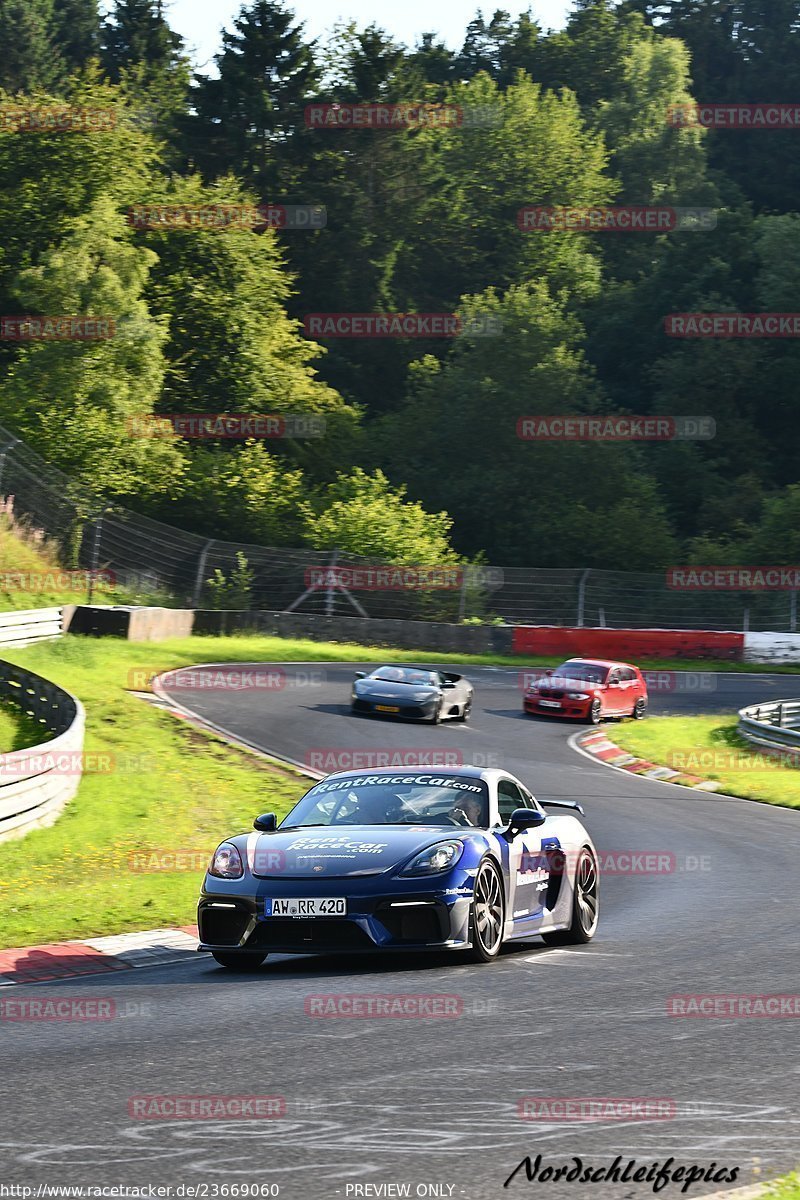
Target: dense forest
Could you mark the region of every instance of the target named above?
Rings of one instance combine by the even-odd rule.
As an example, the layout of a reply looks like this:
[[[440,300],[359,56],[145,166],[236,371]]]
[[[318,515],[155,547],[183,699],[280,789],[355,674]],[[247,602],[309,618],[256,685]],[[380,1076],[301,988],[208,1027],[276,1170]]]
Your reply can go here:
[[[0,422],[83,485],[138,511],[216,538],[373,555],[400,562],[440,562],[481,555],[498,564],[655,570],[675,561],[788,563],[800,561],[800,343],[790,338],[673,338],[664,323],[675,312],[800,312],[800,129],[713,129],[668,119],[677,105],[784,100],[800,93],[800,0],[577,0],[564,31],[544,31],[532,14],[475,16],[458,51],[426,34],[414,48],[399,45],[379,27],[338,26],[325,43],[310,41],[291,9],[270,0],[254,0],[224,32],[214,74],[197,75],[159,0],[119,0],[104,19],[95,0],[0,0],[0,314],[110,315],[116,335],[96,341],[0,339]],[[714,438],[647,442],[533,441],[518,437],[518,419],[531,414],[705,416],[716,422]],[[631,232],[518,228],[521,207],[566,205],[702,207],[716,213],[708,229]],[[242,440],[133,436],[136,420],[176,414],[310,414],[324,418],[324,435]],[[456,337],[314,338],[303,324],[314,313],[458,313],[463,329]],[[324,213],[324,227],[291,228],[274,221],[137,225],[131,210],[280,211],[297,204]],[[461,114],[455,121],[418,118],[386,127],[314,127],[309,106],[413,105]],[[106,123],[37,128],[29,114],[64,110],[112,114]]]

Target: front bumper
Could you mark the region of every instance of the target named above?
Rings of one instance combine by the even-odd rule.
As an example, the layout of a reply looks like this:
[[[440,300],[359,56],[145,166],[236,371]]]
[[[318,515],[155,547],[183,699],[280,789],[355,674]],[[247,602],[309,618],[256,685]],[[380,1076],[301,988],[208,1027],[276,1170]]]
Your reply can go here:
[[[386,717],[394,717],[409,720],[432,721],[440,702],[438,697],[430,700],[417,703],[395,703],[387,700],[379,701],[361,697],[357,697],[351,700],[351,709],[353,713]]]
[[[524,711],[530,715],[576,718],[587,719],[589,714],[593,700],[593,696],[583,701],[570,700],[565,697],[554,699],[525,696],[523,703]],[[556,704],[560,707],[552,707]]]
[[[449,875],[446,887],[425,888],[426,880],[409,879],[396,890],[370,893],[365,879],[297,880],[288,885],[284,879],[272,887],[267,880],[249,880],[250,892],[244,895],[208,888],[208,877],[198,905],[199,949],[270,953],[350,953],[388,951],[465,949],[469,946],[469,916],[472,893],[472,879],[455,882]],[[344,896],[347,901],[347,917],[292,918],[264,916],[265,898]]]

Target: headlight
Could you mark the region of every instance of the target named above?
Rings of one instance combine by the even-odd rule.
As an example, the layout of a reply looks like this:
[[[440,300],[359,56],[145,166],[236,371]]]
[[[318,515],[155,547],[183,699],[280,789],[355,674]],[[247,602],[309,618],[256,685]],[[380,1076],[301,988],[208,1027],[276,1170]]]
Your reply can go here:
[[[230,843],[222,843],[214,853],[208,869],[209,874],[216,877],[226,879],[239,879],[245,874],[241,856],[236,846]]]
[[[413,694],[412,699],[416,702],[424,701],[436,698],[437,693],[434,691],[427,690],[429,691],[418,692]]]
[[[437,844],[422,851],[399,873],[403,875],[428,875],[441,872],[449,869],[457,863],[463,853],[464,845],[462,841],[451,841]]]
[[[577,692],[567,693],[567,698],[571,700],[584,700],[589,698],[589,694],[585,693]]]

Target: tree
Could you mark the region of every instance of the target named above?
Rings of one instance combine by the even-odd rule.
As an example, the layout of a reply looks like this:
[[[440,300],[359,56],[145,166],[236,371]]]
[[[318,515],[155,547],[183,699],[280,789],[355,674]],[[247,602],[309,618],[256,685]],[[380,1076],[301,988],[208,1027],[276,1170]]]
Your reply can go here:
[[[353,448],[359,414],[330,387],[317,378],[317,364],[324,352],[318,344],[302,335],[297,322],[285,310],[293,288],[276,232],[270,229],[258,234],[247,228],[214,230],[193,227],[136,234],[157,257],[148,282],[147,299],[153,311],[174,314],[166,349],[166,373],[161,412],[279,414],[298,412],[324,415],[327,425],[325,438],[272,443],[273,449],[299,463],[312,461],[322,476]],[[205,189],[197,176],[159,192],[161,201],[168,204],[202,208],[224,203],[254,210],[254,199],[231,177]]]
[[[0,387],[3,407],[13,428],[45,458],[99,494],[126,497],[171,492],[182,472],[181,458],[172,443],[132,436],[134,420],[151,415],[160,392],[164,371],[162,347],[167,335],[162,322],[152,319],[141,296],[156,256],[131,244],[130,233],[109,197],[100,197],[85,216],[73,219],[60,246],[41,255],[38,264],[19,271],[11,286],[19,311],[47,315],[92,315],[112,318],[117,334],[100,341],[42,341],[23,344]]]
[[[62,54],[55,41],[54,0],[0,0],[0,44],[2,51],[0,62],[0,88],[10,93],[46,91],[58,86],[63,80],[66,65]]]
[[[641,36],[643,22],[640,15],[623,13],[613,0],[580,0],[569,16],[565,29],[538,41],[533,50],[528,68],[532,76],[546,87],[556,89],[567,87],[575,91],[585,113],[590,114],[601,101],[612,99],[622,91],[623,64],[632,47]]]
[[[498,81],[504,64],[505,51],[513,37],[514,29],[508,11],[497,9],[487,25],[480,10],[468,26],[464,43],[455,65],[456,76],[463,80],[469,80],[482,71]]]
[[[215,57],[219,78],[198,76],[194,97],[196,120],[189,125],[189,144],[192,157],[208,178],[233,170],[262,192],[278,186],[280,176],[276,151],[303,128],[303,108],[318,83],[319,71],[314,58],[314,47],[304,40],[303,26],[294,24],[294,15],[277,0],[257,0],[249,7],[243,7],[234,22],[234,32],[222,31],[223,51]]]
[[[170,521],[184,524],[210,537],[266,545],[298,546],[303,536],[303,516],[310,488],[301,470],[290,468],[261,443],[253,441],[221,453],[218,447],[199,444],[188,449],[187,473],[182,483],[180,496],[170,507]]]
[[[72,73],[86,67],[90,60],[98,54],[100,39],[100,19],[98,9],[98,0],[54,0],[53,21],[54,37],[68,73]]]
[[[512,286],[502,297],[491,291],[463,302],[463,317],[494,316],[502,325],[501,349],[493,338],[466,335],[458,340],[443,363],[429,355],[415,364],[406,406],[377,425],[374,443],[386,470],[408,481],[409,493],[433,510],[445,504],[454,521],[454,541],[459,551],[470,556],[485,550],[495,563],[552,566],[568,563],[643,570],[665,564],[675,548],[658,488],[646,476],[643,454],[627,444],[526,441],[517,436],[517,423],[522,416],[602,412],[603,398],[579,346],[582,333],[579,322],[538,282]],[[638,527],[637,541],[614,540],[615,558],[606,551],[605,528],[616,521],[627,530]],[[413,430],[413,437],[402,439],[402,430]]]
[[[352,102],[361,104],[381,101],[398,81],[398,71],[404,61],[404,49],[374,23],[360,31],[353,22],[336,26],[320,60],[331,98],[342,103]]]
[[[115,0],[111,19],[106,21],[102,30],[102,63],[112,82],[120,84],[125,94],[149,112],[153,124],[160,133],[174,139],[178,117],[186,110],[190,78],[189,60],[185,52],[183,38],[171,29],[163,13],[162,0]]]
[[[423,82],[443,87],[452,79],[455,65],[455,55],[441,40],[437,41],[435,33],[423,33],[416,47],[405,57],[406,68],[410,76],[418,78]]]
[[[393,563],[439,565],[453,562],[457,559],[448,541],[452,522],[446,512],[428,513],[419,502],[407,502],[405,486],[392,487],[382,471],[377,470],[371,475],[357,467],[350,474],[340,473],[322,494],[320,504],[307,512],[305,523],[305,541],[317,550],[338,549],[342,554],[370,557]]]

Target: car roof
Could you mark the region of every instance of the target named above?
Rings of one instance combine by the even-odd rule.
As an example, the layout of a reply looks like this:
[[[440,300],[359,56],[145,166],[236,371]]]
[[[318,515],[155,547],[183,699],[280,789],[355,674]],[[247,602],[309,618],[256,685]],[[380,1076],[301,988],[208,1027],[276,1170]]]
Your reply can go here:
[[[565,664],[570,663],[574,664],[581,663],[592,666],[597,666],[607,668],[630,667],[634,665],[620,661],[583,658],[573,658],[565,660]]]

